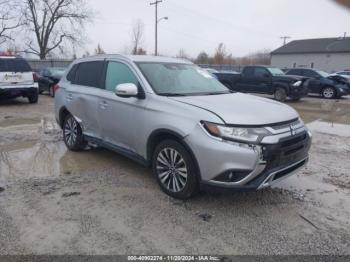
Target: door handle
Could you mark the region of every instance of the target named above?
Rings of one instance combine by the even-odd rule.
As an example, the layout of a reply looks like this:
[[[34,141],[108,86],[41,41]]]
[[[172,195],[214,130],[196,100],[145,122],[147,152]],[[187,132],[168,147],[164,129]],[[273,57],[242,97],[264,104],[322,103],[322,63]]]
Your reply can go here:
[[[68,94],[67,96],[67,100],[73,100],[73,95],[72,94]]]
[[[102,109],[106,109],[108,107],[108,103],[105,101],[100,102],[99,104],[101,108]]]

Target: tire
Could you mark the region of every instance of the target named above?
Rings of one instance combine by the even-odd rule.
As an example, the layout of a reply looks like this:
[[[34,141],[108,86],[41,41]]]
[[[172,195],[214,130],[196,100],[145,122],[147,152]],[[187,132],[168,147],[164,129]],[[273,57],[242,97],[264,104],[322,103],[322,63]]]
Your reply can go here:
[[[336,98],[337,94],[336,90],[332,87],[326,87],[321,91],[323,92],[321,94],[323,98],[327,99],[331,99]]]
[[[281,102],[285,102],[287,98],[287,94],[285,90],[286,89],[281,88],[277,87],[279,88],[276,88],[274,95],[274,96],[276,100]]]
[[[65,119],[63,125],[63,138],[66,145],[69,150],[74,151],[78,151],[82,150],[85,146],[82,130],[79,124],[74,117],[70,114],[68,114]]]
[[[36,93],[34,93],[28,96],[29,103],[32,104],[38,103],[38,97],[39,95],[37,91]]]
[[[297,102],[301,100],[301,97],[297,97],[299,98],[291,98],[290,101],[295,102]]]
[[[188,199],[194,196],[198,191],[198,184],[196,168],[194,161],[190,154],[184,146],[174,140],[165,140],[158,145],[155,150],[152,159],[152,169],[163,192],[174,198],[181,199]]]
[[[52,86],[50,86],[49,89],[49,96],[51,97],[55,97],[54,87]]]

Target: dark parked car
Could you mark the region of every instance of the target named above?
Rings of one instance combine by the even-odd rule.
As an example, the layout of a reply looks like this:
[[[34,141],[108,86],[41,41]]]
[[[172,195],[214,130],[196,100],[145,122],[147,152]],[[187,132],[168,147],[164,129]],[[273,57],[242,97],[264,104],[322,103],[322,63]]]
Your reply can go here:
[[[347,78],[343,77],[339,75],[331,75],[325,72],[319,70],[299,68],[291,69],[287,72],[287,75],[296,75],[300,76],[309,77],[310,79],[308,87],[309,89],[309,93],[318,94],[322,96],[327,99],[338,98],[345,95],[350,95],[350,85]]]
[[[65,72],[66,68],[48,68],[37,71],[37,74],[39,86],[39,93],[41,94],[45,91],[47,91],[51,97],[54,97],[55,93],[54,86],[58,83]]]
[[[236,73],[227,73],[223,72],[215,73],[219,81],[229,88],[230,90],[247,93],[257,93],[274,95],[275,99],[279,101],[285,101],[288,97],[293,100],[298,100],[307,95],[308,91],[306,84],[308,79],[304,77],[296,76],[287,76],[281,69],[264,66],[248,66],[243,69],[242,74]]]

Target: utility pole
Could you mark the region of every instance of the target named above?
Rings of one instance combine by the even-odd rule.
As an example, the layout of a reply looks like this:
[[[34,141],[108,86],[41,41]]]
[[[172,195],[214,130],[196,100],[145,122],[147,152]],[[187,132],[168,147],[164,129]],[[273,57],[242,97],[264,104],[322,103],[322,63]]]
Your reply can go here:
[[[286,45],[287,41],[287,39],[290,39],[292,37],[288,36],[283,36],[279,38],[283,40],[283,45]]]
[[[157,0],[154,2],[150,3],[150,5],[155,5],[155,56],[159,55],[158,54],[158,4],[164,1],[160,0]]]

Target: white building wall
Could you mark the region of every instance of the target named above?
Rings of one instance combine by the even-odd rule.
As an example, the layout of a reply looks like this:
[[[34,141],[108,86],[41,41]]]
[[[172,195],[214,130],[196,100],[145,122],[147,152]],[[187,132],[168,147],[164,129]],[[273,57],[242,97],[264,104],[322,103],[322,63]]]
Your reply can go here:
[[[325,54],[319,53],[321,54],[278,54],[272,55],[271,65],[275,67],[282,68],[289,68],[300,67],[309,68],[313,68],[325,71],[331,73],[344,70],[350,70],[350,53],[341,53]]]

